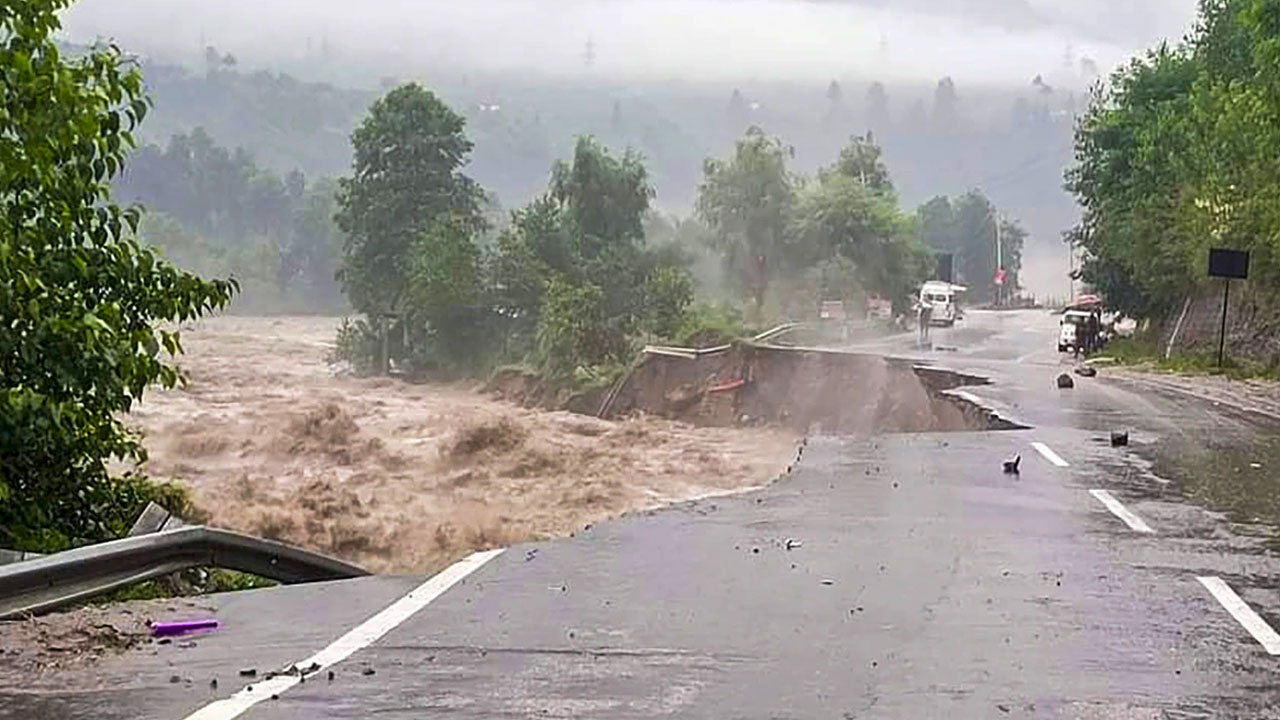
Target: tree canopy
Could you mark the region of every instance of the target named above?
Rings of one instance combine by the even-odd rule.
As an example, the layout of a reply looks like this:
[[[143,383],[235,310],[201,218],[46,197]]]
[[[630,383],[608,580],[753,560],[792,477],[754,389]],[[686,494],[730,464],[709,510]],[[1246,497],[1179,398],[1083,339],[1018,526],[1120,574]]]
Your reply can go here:
[[[713,231],[716,247],[722,252],[725,264],[735,278],[743,298],[757,317],[761,314],[771,279],[788,260],[788,232],[795,193],[795,181],[787,169],[787,161],[794,153],[778,139],[768,136],[759,127],[751,127],[736,144],[733,156],[727,160],[709,159],[704,163],[704,175],[696,205],[698,217]]]
[[[1007,275],[1004,287],[1017,289],[1022,251],[1027,233],[1015,222],[1002,218],[986,196],[975,190],[957,198],[937,197],[922,205],[917,212],[917,227],[921,238],[933,251],[953,254],[956,281],[968,287],[967,297],[980,303],[995,300],[994,280],[997,267],[997,253],[1002,254],[1003,265]],[[997,237],[1001,247],[997,251]]]
[[[1095,93],[1075,132],[1075,162],[1066,175],[1067,186],[1085,209],[1083,220],[1068,238],[1083,250],[1081,276],[1118,308],[1134,315],[1159,317],[1178,308],[1186,294],[1204,286],[1207,248],[1215,244],[1253,251],[1254,288],[1280,287],[1280,87],[1274,69],[1280,61],[1280,3],[1275,0],[1205,0],[1193,35],[1177,46],[1161,45],[1116,71]]]
[[[236,277],[242,286],[234,308],[241,311],[333,312],[345,305],[335,276],[340,241],[333,220],[336,186],[329,178],[311,183],[298,169],[281,176],[258,167],[252,154],[241,148],[230,150],[217,144],[201,127],[188,134],[173,135],[165,147],[145,145],[133,154],[126,170],[112,182],[113,195],[119,202],[143,204],[148,213],[141,226],[142,238],[180,268],[206,275]]]
[[[229,282],[201,280],[164,262],[134,237],[141,216],[138,208],[121,208],[109,200],[109,182],[120,170],[148,107],[140,74],[114,46],[99,47],[75,59],[65,58],[51,39],[68,0],[32,0],[6,7],[0,19],[0,191],[0,208],[7,221],[0,226],[0,407],[0,541],[23,549],[58,550],[77,540],[102,540],[122,533],[150,491],[141,479],[113,477],[107,467],[111,459],[139,462],[146,456],[136,437],[126,431],[116,414],[129,409],[151,383],[177,384],[179,375],[164,357],[181,351],[179,332],[162,328],[161,323],[188,320],[226,305],[235,289]]]
[[[408,282],[410,250],[418,237],[434,223],[443,221],[477,229],[482,225],[479,187],[461,171],[473,146],[464,133],[464,119],[427,90],[413,83],[398,87],[376,102],[351,138],[354,151],[353,175],[339,180],[338,209],[334,220],[345,235],[344,254],[339,276],[354,308],[365,313],[394,313],[403,309]]]

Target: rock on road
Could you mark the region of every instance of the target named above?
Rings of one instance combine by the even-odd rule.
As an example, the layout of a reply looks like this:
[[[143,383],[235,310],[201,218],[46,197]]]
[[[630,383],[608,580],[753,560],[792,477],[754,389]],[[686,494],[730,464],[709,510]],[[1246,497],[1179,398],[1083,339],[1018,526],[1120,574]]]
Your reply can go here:
[[[963,389],[968,396],[1027,426],[1028,430],[810,439],[791,475],[754,494],[704,500],[595,526],[571,539],[514,547],[423,589],[421,577],[382,577],[318,586],[298,586],[213,597],[223,629],[188,648],[150,646],[101,661],[88,676],[0,689],[0,717],[285,719],[390,717],[711,718],[1280,718],[1279,648],[1267,645],[1280,611],[1275,591],[1280,565],[1265,549],[1266,537],[1175,496],[1141,451],[1169,437],[1193,444],[1201,437],[1245,430],[1254,419],[1193,399],[1105,378],[1077,378],[1075,390],[1058,391],[1052,379],[1069,366],[1054,351],[1055,319],[1041,310],[1003,313],[973,312],[954,330],[935,332],[934,343],[955,351],[920,352],[911,334],[867,347],[989,377],[993,384]],[[326,668],[298,683],[242,679],[237,670],[253,666],[261,675],[320,653]],[[1110,447],[1111,429],[1131,430],[1135,447]],[[1021,475],[1002,473],[1002,460],[1022,454]]]

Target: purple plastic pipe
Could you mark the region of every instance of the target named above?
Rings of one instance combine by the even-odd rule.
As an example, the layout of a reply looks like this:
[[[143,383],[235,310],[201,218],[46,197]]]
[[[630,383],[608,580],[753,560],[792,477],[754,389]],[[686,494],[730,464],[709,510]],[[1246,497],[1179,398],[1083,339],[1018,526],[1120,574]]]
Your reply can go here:
[[[151,627],[152,635],[158,637],[179,635],[202,630],[212,630],[219,627],[219,622],[214,619],[204,619],[202,620],[194,620],[163,622],[152,622]]]

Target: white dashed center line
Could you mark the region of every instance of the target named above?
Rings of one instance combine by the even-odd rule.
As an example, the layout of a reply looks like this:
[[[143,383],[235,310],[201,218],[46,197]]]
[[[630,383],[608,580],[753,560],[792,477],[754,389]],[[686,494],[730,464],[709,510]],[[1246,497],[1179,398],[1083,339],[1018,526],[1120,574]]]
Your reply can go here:
[[[1041,442],[1034,442],[1030,444],[1046,459],[1057,467],[1068,467],[1069,463],[1062,458],[1045,444]]]
[[[1269,625],[1219,577],[1198,577],[1197,579],[1219,602],[1263,647],[1269,655],[1280,655],[1280,635]]]
[[[1089,492],[1098,500],[1112,513],[1123,521],[1132,530],[1142,533],[1154,533],[1153,529],[1143,520],[1125,507],[1108,491],[1103,489],[1094,489]]]
[[[504,551],[500,549],[475,553],[432,577],[407,594],[351,630],[311,657],[296,663],[297,668],[312,668],[317,673],[339,662],[376,641],[480,567]],[[289,674],[276,676],[248,686],[228,698],[211,703],[187,716],[186,720],[232,720],[263,700],[279,695],[300,682],[298,675]]]

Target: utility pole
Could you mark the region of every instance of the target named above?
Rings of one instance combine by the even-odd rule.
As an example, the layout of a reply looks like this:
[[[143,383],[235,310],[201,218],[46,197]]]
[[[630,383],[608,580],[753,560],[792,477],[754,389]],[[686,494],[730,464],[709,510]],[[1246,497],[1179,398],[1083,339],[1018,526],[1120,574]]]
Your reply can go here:
[[[995,233],[997,261],[997,278],[1003,269],[1001,222],[1000,214],[993,209],[993,216],[995,223]],[[997,307],[1001,306],[1001,302],[1003,285],[1003,277],[1001,281],[996,283],[996,291],[995,304]]]
[[[1068,240],[1069,254],[1069,273],[1068,277],[1069,283],[1069,305],[1074,305],[1075,295],[1075,286],[1076,282],[1074,278],[1076,254],[1074,240]]]

